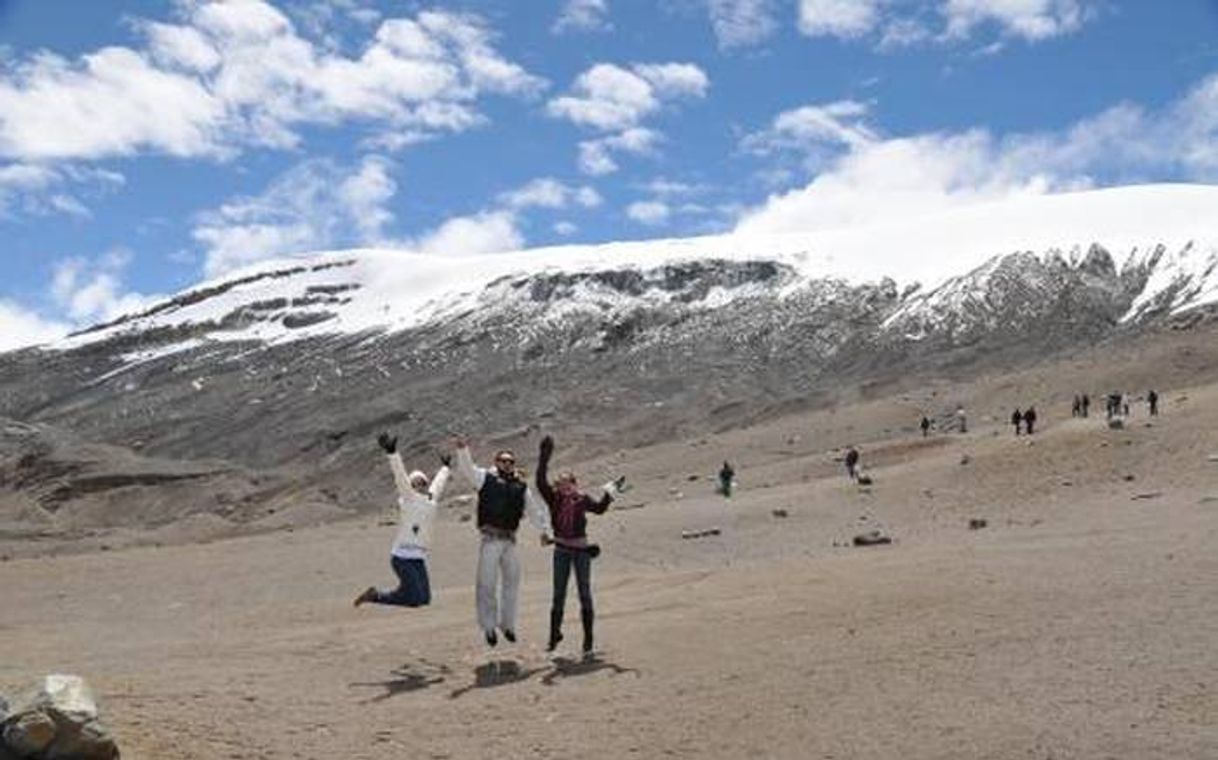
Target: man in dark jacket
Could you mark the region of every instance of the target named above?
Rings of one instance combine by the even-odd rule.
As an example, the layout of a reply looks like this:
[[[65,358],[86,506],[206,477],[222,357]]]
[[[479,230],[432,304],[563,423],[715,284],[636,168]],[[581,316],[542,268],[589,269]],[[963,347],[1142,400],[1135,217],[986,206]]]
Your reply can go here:
[[[1035,423],[1037,419],[1037,414],[1034,407],[1029,407],[1023,414],[1024,424],[1028,435],[1033,435]]]
[[[1013,411],[1010,419],[1011,423],[1014,427],[1015,435],[1018,436],[1021,431],[1021,427],[1024,420],[1024,415],[1018,408]]]
[[[599,500],[579,491],[575,475],[569,471],[562,471],[552,485],[549,480],[549,466],[554,450],[554,441],[549,435],[541,440],[539,461],[535,478],[537,490],[547,505],[554,530],[553,589],[548,650],[552,652],[563,638],[561,631],[565,602],[572,566],[574,566],[584,634],[582,648],[585,654],[592,651],[594,611],[591,587],[591,562],[599,553],[599,547],[588,542],[586,533],[587,513],[602,514],[606,511],[621,487],[621,480],[605,484]]]
[[[527,483],[515,470],[515,458],[511,451],[501,450],[495,455],[495,468],[476,467],[465,440],[457,439],[457,469],[477,491],[477,526],[481,534],[481,540],[477,574],[476,601],[478,623],[490,647],[498,643],[497,627],[510,643],[516,640],[517,605],[520,580],[520,564],[516,549],[516,532],[522,517],[527,510],[531,521],[542,533],[542,545],[548,544],[550,529],[548,512],[538,503]]]

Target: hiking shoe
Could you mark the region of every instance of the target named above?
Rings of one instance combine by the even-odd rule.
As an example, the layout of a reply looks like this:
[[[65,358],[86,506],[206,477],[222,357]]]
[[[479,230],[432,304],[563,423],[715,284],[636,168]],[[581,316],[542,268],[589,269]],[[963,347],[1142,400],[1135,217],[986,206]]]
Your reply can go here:
[[[502,629],[503,634],[506,640],[511,643],[516,643],[516,636],[514,631],[510,629]]]
[[[493,629],[485,631],[485,639],[487,644],[491,647],[495,647],[498,643],[498,639],[497,635]]]
[[[362,604],[372,602],[377,599],[377,590],[373,587],[368,587],[355,598],[353,604],[356,608]]]
[[[552,652],[556,649],[558,645],[563,639],[562,633],[553,633],[550,638],[546,650],[548,652]]]

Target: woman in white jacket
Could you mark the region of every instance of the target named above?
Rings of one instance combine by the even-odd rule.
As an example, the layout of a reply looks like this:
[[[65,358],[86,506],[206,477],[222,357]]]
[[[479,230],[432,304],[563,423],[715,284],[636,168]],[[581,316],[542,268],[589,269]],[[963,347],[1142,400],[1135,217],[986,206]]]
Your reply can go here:
[[[354,604],[373,603],[411,607],[427,606],[430,602],[430,588],[426,564],[434,515],[450,474],[447,455],[442,457],[444,464],[429,483],[425,474],[417,470],[407,474],[400,454],[397,450],[397,438],[384,433],[378,437],[378,443],[387,455],[397,489],[400,523],[391,551],[391,565],[399,580],[397,589],[385,591],[370,587],[356,597]]]

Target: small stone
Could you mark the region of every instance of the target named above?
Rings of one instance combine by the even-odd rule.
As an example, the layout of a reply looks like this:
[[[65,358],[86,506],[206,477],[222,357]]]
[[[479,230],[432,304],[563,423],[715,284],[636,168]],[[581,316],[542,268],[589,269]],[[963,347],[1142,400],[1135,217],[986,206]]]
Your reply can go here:
[[[1109,429],[1119,430],[1124,429],[1124,421],[1119,418],[1115,418],[1108,420],[1107,424]]]
[[[459,522],[469,522],[473,517],[468,513],[462,513],[459,518]]]
[[[1137,479],[1136,478],[1133,474],[1126,474],[1123,476],[1123,480],[1127,482],[1131,482]]]
[[[971,457],[967,454],[961,455],[960,464],[963,465],[968,465],[971,461]]]
[[[1148,492],[1136,494],[1130,500],[1146,500],[1158,498],[1163,494],[1160,492],[1156,491],[1154,492]]]
[[[688,475],[687,476],[687,481],[691,482],[699,480],[700,476],[697,474],[690,474]]]
[[[857,547],[868,546],[883,545],[892,544],[891,538],[885,535],[878,530],[872,530],[854,536],[853,541],[853,545]]]
[[[988,521],[984,518],[971,518],[968,523],[969,530],[978,530],[986,528],[988,525]]]
[[[777,518],[785,518],[789,516],[788,510],[780,508],[772,509],[771,515]]]

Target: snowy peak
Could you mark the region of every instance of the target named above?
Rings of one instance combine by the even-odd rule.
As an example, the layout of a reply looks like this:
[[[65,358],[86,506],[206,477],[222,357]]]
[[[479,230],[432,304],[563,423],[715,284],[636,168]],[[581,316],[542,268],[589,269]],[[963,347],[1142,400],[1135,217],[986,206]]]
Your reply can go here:
[[[388,250],[355,250],[276,262],[199,286],[137,314],[76,334],[54,348],[69,349],[107,340],[171,349],[204,341],[252,341],[278,343],[312,337],[433,328],[455,318],[511,312],[522,318],[558,321],[576,316],[669,308],[681,312],[721,308],[741,299],[782,299],[823,292],[825,282],[854,288],[888,282],[901,294],[881,323],[883,331],[919,341],[939,332],[953,340],[977,340],[987,331],[1025,325],[1028,319],[1054,315],[1067,327],[1079,323],[1134,324],[1218,302],[1218,187],[1152,186],[1008,200],[855,228],[797,235],[744,237],[739,235],[550,248],[490,256],[448,258]]]

